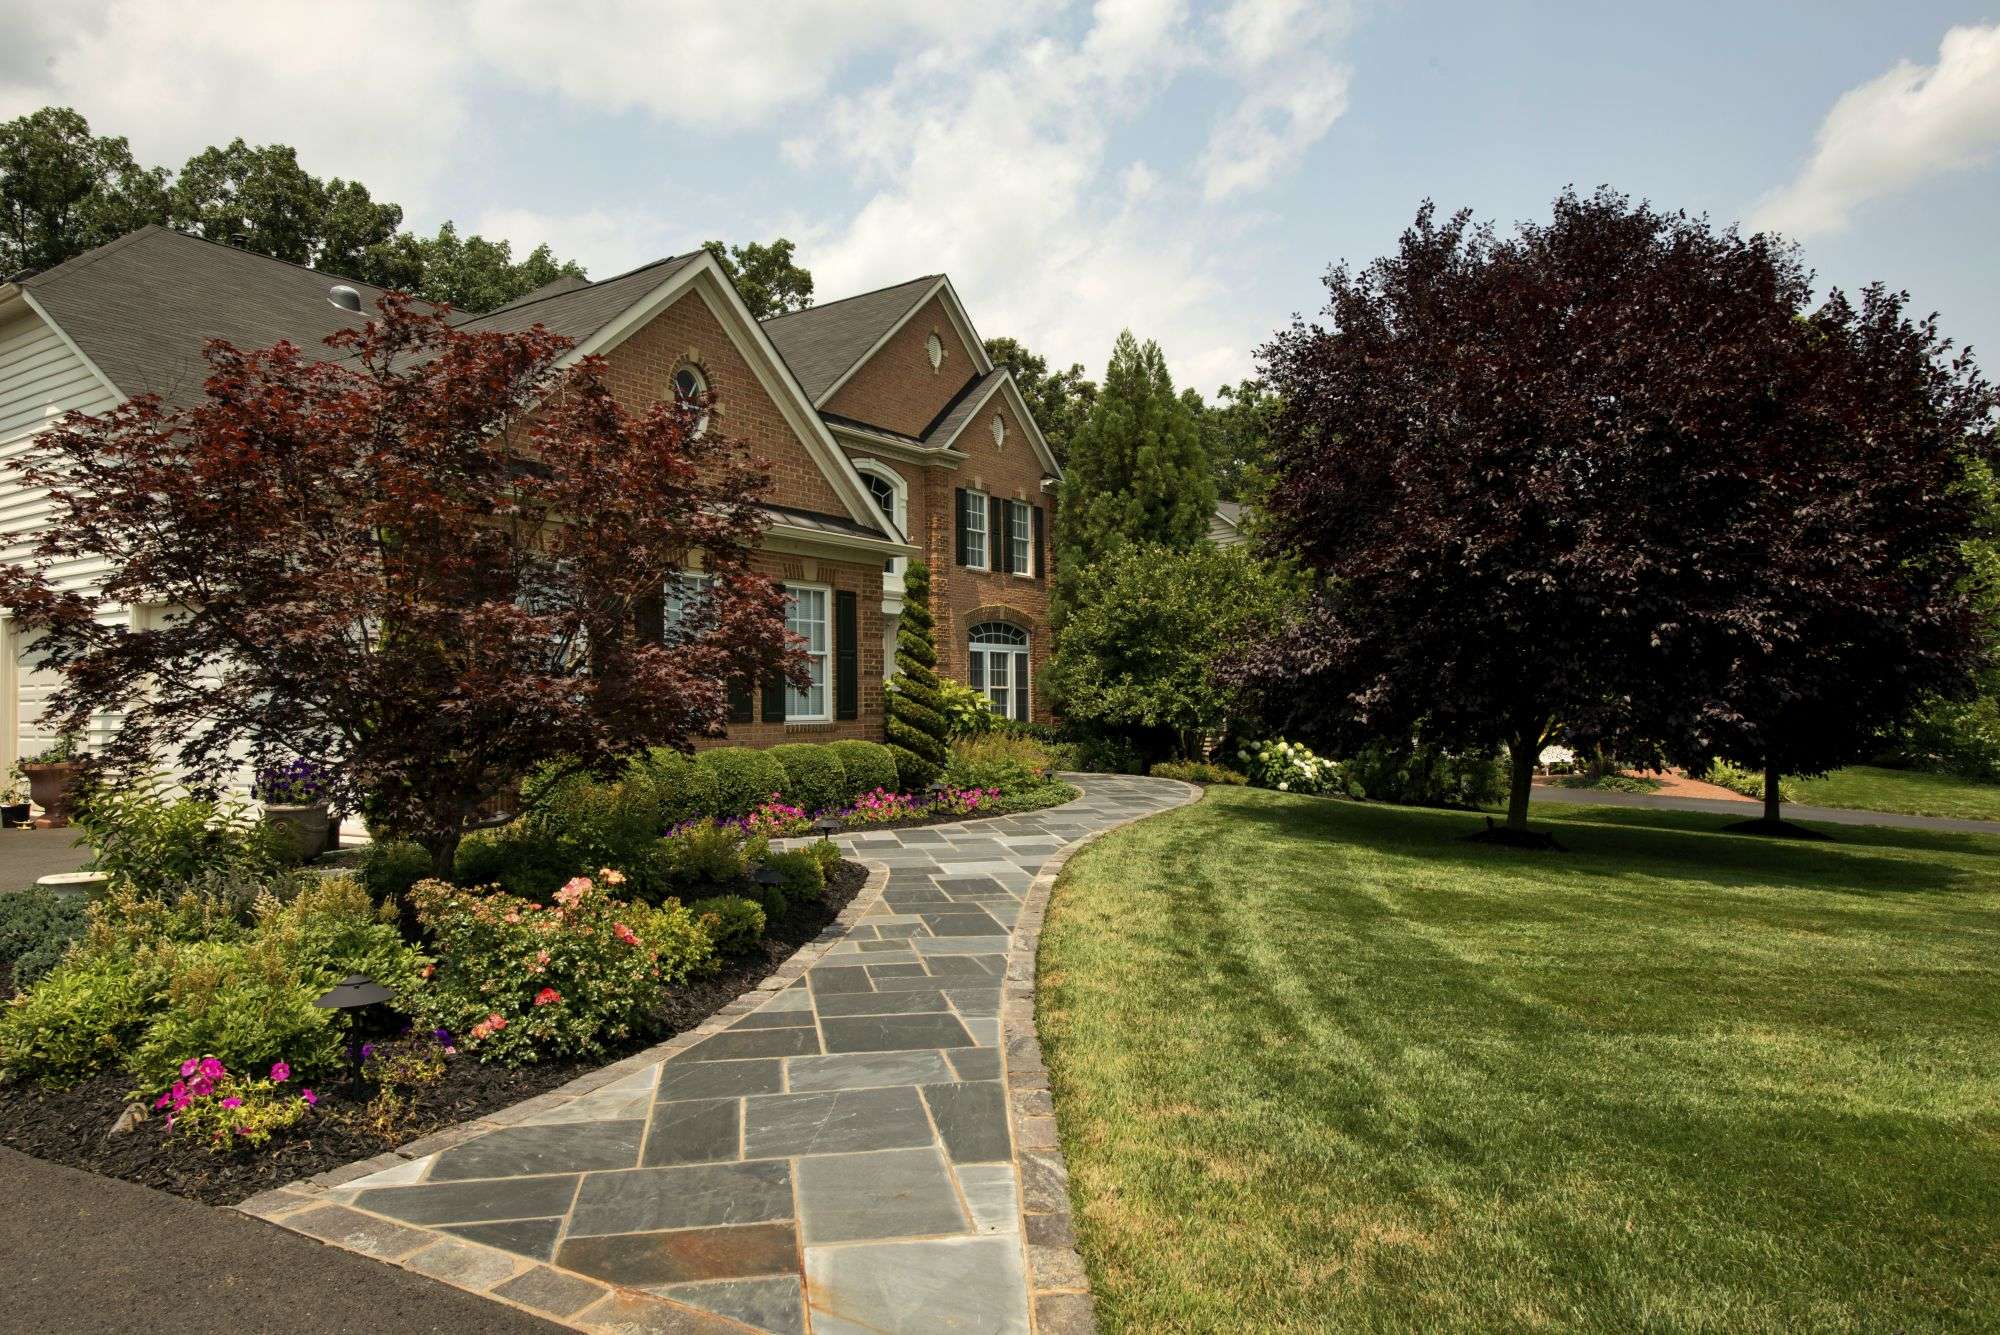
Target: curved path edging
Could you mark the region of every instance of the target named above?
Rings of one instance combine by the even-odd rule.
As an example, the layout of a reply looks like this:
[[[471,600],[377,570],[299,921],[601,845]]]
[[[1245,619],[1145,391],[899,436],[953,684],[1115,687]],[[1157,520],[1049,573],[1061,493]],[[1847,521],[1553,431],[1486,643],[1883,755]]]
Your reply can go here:
[[[1053,888],[1071,858],[1105,836],[1147,817],[1201,800],[1205,789],[1176,780],[1150,780],[1174,785],[1186,792],[1181,802],[1110,824],[1074,840],[1045,862],[1024,896],[1010,951],[1002,1009],[1005,1076],[1010,1123],[1012,1127],[1034,1329],[1041,1335],[1094,1335],[1097,1326],[1087,1272],[1078,1249],[1068,1185],[1068,1174],[1041,1045],[1035,1005],[1039,942]]]
[[[1063,806],[1013,816],[836,837],[871,873],[854,902],[765,981],[691,1031],[539,1097],[362,1162],[251,1198],[239,1211],[583,1330],[848,1335],[857,1331],[1072,1331],[1090,1328],[1089,1300],[1069,1229],[1068,1202],[1033,1015],[1034,950],[1053,880],[1071,855],[1103,833],[1192,800],[1200,790],[1168,779],[1068,775],[1084,792]]]

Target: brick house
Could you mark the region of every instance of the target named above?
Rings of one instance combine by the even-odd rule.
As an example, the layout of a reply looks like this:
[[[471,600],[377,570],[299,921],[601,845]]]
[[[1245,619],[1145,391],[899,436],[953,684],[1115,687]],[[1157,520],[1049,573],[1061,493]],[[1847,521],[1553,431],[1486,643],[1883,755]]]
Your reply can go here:
[[[1008,716],[1047,718],[1031,679],[1047,655],[1047,541],[1059,469],[1009,373],[994,367],[948,279],[934,275],[758,323],[712,256],[699,250],[593,283],[567,277],[496,311],[455,321],[468,329],[510,330],[540,324],[575,341],[571,356],[602,355],[615,393],[633,409],[677,392],[711,391],[722,430],[747,442],[773,473],[757,565],[793,592],[792,628],[808,640],[817,680],[812,690],[761,690],[739,699],[725,740],[750,745],[844,737],[879,739],[907,559],[922,555],[932,567],[940,669],[978,687]],[[328,335],[361,319],[331,299],[334,277],[152,225],[37,275],[0,285],[0,461],[33,449],[36,434],[69,410],[102,411],[143,392],[183,405],[200,398],[207,338],[261,347],[285,338],[314,351]],[[49,742],[38,716],[53,683],[0,612],[0,773]],[[0,559],[20,561],[47,511],[43,498],[0,475]],[[107,622],[141,625],[164,609],[105,605]],[[57,572],[70,587],[88,590],[104,573],[88,562]],[[381,291],[349,281],[367,311]],[[101,738],[117,725],[107,717],[92,728]]]

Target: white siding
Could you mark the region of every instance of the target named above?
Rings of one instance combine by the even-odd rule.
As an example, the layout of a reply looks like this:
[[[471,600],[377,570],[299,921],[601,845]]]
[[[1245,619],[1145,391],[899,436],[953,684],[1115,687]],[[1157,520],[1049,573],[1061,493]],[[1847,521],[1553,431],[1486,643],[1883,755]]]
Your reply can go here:
[[[0,316],[0,561],[17,564],[26,558],[50,511],[44,490],[22,486],[7,463],[33,451],[37,435],[69,410],[103,411],[117,404],[118,398],[60,336],[22,302]],[[52,740],[38,718],[54,682],[52,675],[35,667],[19,635],[0,635],[0,651],[11,661],[0,673],[0,775],[22,755],[37,752]],[[66,563],[55,571],[59,582],[68,587],[89,591],[102,574],[102,563],[93,560]],[[101,744],[117,720],[108,716],[93,721],[91,742]],[[99,613],[107,623],[127,620],[124,608],[108,607]]]

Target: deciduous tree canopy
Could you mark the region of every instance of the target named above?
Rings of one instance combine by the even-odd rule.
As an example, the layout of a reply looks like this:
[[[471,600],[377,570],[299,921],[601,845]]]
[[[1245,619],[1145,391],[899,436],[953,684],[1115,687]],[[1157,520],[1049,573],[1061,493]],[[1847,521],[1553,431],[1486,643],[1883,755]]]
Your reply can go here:
[[[683,747],[722,724],[730,680],[784,668],[802,685],[798,658],[787,659],[782,590],[747,567],[762,520],[754,501],[765,479],[734,442],[699,425],[705,406],[666,400],[635,416],[615,402],[594,359],[560,370],[567,342],[545,331],[467,334],[395,295],[361,331],[330,340],[350,354],[339,362],[312,361],[289,343],[258,351],[212,343],[206,401],[182,412],[141,397],[100,416],[68,418],[12,464],[28,483],[49,488],[53,511],[30,563],[0,573],[0,595],[63,681],[50,706],[58,728],[77,729],[97,710],[121,718],[105,762],[129,772],[176,758],[197,783],[222,781],[243,756],[292,753],[327,765],[346,810],[362,801],[379,832],[420,838],[442,871],[478,807],[540,762],[560,754],[594,767],[650,745]],[[78,559],[103,560],[102,599],[163,612],[131,629],[100,624],[97,599],[63,587],[59,570]],[[711,582],[664,624],[663,586],[697,554]]]

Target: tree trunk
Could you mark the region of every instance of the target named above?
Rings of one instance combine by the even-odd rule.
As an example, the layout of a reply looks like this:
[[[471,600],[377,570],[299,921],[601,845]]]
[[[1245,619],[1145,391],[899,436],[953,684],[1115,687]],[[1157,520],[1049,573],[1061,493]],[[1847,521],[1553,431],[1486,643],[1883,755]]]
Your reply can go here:
[[[1510,789],[1506,828],[1514,830],[1526,830],[1532,783],[1539,751],[1542,730],[1538,728],[1531,734],[1518,735],[1510,744]]]
[[[1774,824],[1781,820],[1780,771],[1774,762],[1767,758],[1765,769],[1764,802],[1764,821]]]

